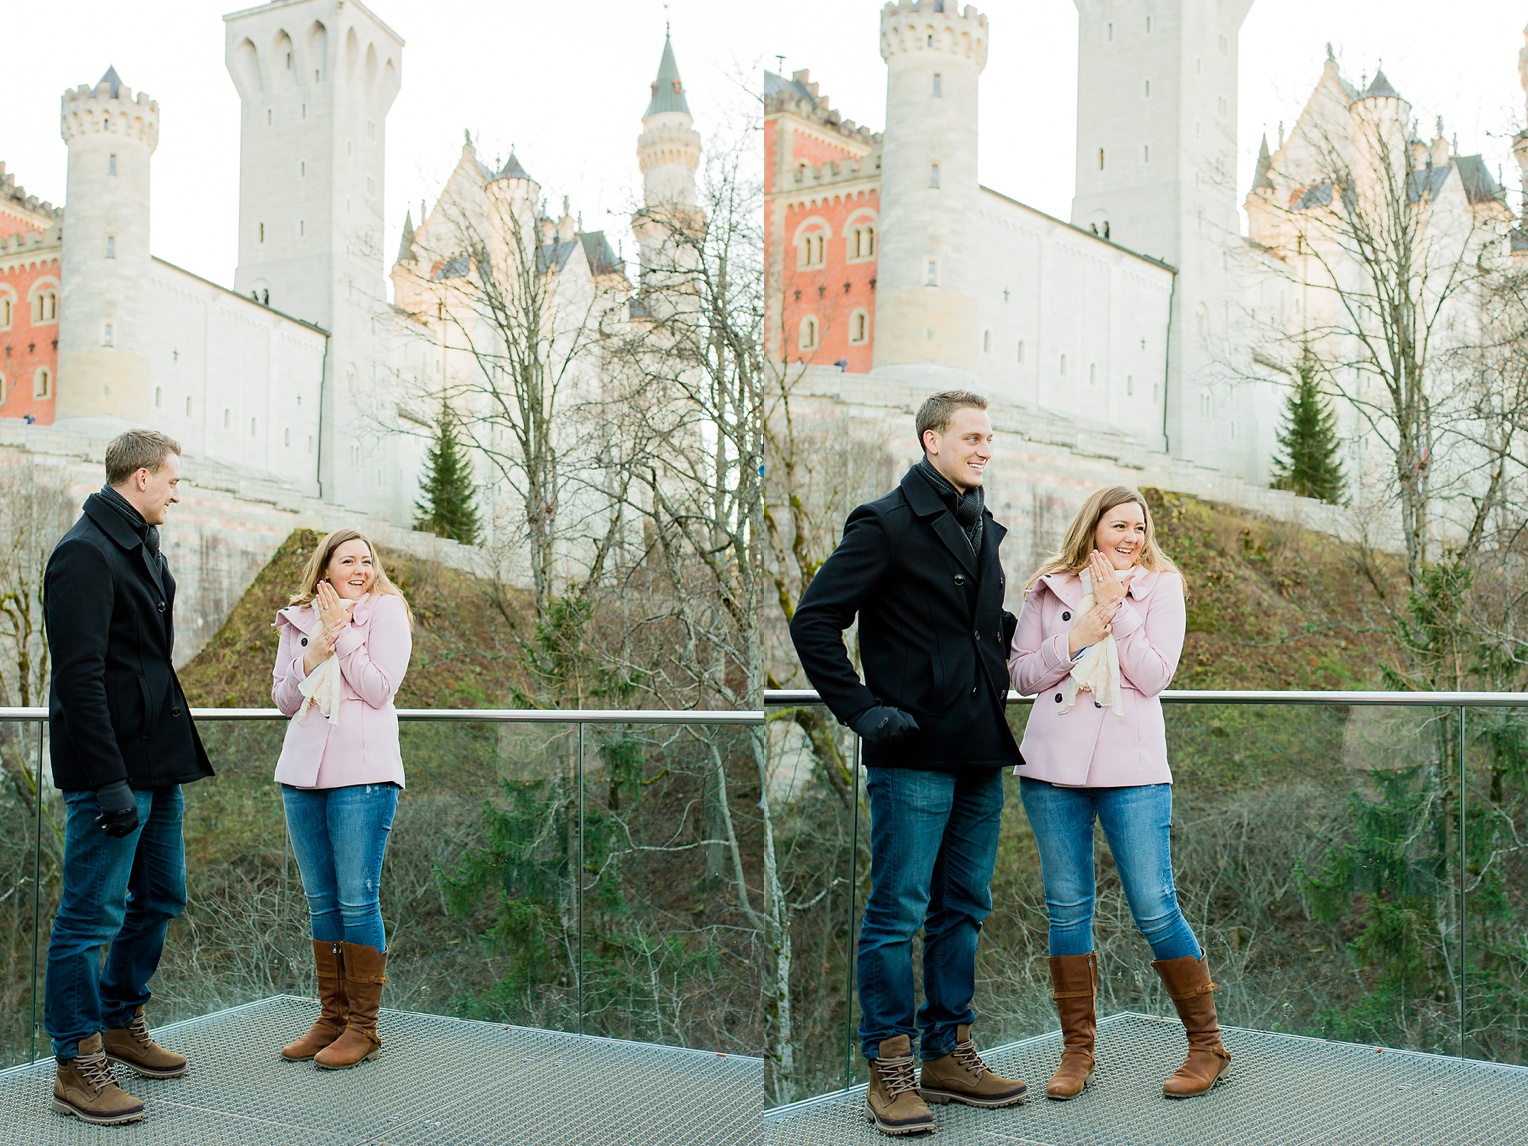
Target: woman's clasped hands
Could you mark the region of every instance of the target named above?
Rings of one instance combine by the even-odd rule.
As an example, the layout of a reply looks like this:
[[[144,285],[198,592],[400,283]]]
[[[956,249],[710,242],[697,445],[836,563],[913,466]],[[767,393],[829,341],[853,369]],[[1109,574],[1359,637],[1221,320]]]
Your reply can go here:
[[[328,581],[319,581],[313,603],[321,626],[311,637],[307,652],[304,657],[304,672],[309,673],[330,656],[339,636],[350,622],[350,608],[353,603],[342,599]]]
[[[1087,648],[1098,643],[1111,633],[1113,620],[1124,598],[1126,590],[1113,567],[1103,554],[1095,550],[1090,555],[1088,566],[1095,604],[1080,616],[1069,637],[1069,654],[1074,657]]]

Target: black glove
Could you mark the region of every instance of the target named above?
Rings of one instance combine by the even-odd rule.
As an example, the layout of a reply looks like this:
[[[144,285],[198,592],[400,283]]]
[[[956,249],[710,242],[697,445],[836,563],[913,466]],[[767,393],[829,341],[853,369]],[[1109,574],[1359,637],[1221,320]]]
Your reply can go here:
[[[876,706],[865,710],[850,719],[848,723],[852,730],[869,744],[880,746],[896,743],[919,731],[919,726],[913,717],[900,709],[889,706]]]
[[[139,828],[138,808],[135,795],[126,782],[120,780],[108,784],[96,790],[96,797],[101,810],[95,821],[105,834],[114,838],[124,838]]]

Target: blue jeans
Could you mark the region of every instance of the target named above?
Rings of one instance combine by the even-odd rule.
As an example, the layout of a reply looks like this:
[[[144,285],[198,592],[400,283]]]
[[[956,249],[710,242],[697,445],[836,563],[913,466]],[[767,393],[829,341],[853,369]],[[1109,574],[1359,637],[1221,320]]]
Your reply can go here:
[[[385,936],[379,902],[380,876],[388,837],[396,809],[399,789],[395,784],[388,783],[305,790],[282,784],[282,794],[290,840],[299,866],[310,913],[312,938],[324,942],[348,942],[385,951]]]
[[[876,1058],[879,1042],[906,1033],[927,1061],[952,1052],[958,1025],[974,1022],[975,957],[979,931],[992,906],[990,885],[995,864],[1004,795],[1002,770],[992,769],[963,775],[877,766],[868,770],[867,791],[871,807],[872,886],[864,911],[857,953],[858,989],[862,1012],[859,1033],[865,1057]],[[924,1003],[914,1018],[915,991],[912,964],[912,939],[922,930]]]
[[[1134,920],[1158,961],[1202,954],[1201,948],[1178,907],[1171,863],[1170,842],[1172,789],[1170,784],[1104,788],[1069,788],[1021,777],[1021,797],[1037,843],[1049,919],[1049,949],[1052,956],[1081,955],[1094,950],[1092,924],[1096,894],[1094,855],[1094,821],[1101,823]]]
[[[169,920],[179,915],[186,904],[186,874],[182,831],[183,797],[178,785],[155,790],[135,791],[141,827],[124,838],[110,838],[94,822],[101,810],[94,791],[65,792],[66,816],[61,898],[49,941],[45,986],[45,1028],[51,1037],[54,1055],[61,1060],[76,1057],[80,1041],[105,1029],[120,1029],[131,1023],[135,1009],[151,999],[148,983],[160,961]],[[100,951],[109,945],[103,971]]]

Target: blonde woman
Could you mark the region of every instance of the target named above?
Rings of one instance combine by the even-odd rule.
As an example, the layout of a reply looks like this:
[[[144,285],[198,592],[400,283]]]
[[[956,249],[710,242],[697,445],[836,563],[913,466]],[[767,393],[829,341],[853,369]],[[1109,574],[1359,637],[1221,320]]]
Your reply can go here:
[[[377,1018],[385,976],[386,944],[379,904],[379,886],[386,843],[404,780],[394,699],[410,660],[412,617],[405,599],[387,577],[374,545],[355,529],[341,529],[327,535],[313,552],[289,605],[276,614],[280,640],[274,671],[272,701],[290,720],[274,778],[281,786],[289,834],[309,905],[313,947],[322,1011],[309,1033],[281,1050],[289,1061],[310,1060],[323,1069],[347,1069],[378,1054]]]
[[[1181,1099],[1206,1093],[1229,1069],[1230,1057],[1221,1041],[1206,959],[1176,900],[1170,851],[1171,787],[1160,695],[1173,677],[1185,638],[1184,582],[1173,563],[1157,546],[1149,508],[1139,491],[1113,486],[1090,495],[1068,529],[1061,549],[1031,576],[1010,651],[1010,677],[1017,691],[1036,697],[1022,744],[1021,797],[1038,846],[1049,919],[1050,972],[1063,1035],[1062,1063],[1047,1086],[1048,1097],[1065,1100],[1079,1095],[1093,1076],[1097,970],[1091,930],[1095,896],[1094,822],[1101,823],[1136,924],[1153,951],[1154,964],[1187,1030],[1189,1049],[1186,1061],[1164,1084],[1164,1096]]]

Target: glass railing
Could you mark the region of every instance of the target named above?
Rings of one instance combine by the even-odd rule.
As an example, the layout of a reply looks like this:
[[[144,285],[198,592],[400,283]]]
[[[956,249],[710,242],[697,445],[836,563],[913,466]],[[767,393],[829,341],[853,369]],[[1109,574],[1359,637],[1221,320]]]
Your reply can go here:
[[[470,711],[400,711],[406,783],[389,841],[381,898],[390,947],[386,1006],[738,1054],[758,1054],[766,1019],[759,989],[763,943],[757,903],[760,841],[758,712]],[[272,710],[196,710],[198,726],[218,776],[184,788],[189,905],[172,927],[154,987],[153,1023],[160,1024],[275,995],[314,995],[306,906],[273,774],[287,722]],[[10,1066],[49,1053],[41,1006],[48,934],[58,903],[64,799],[50,784],[44,709],[0,709],[0,758],[7,782],[0,796],[0,927],[4,927],[0,1059]]]
[[[1163,696],[1174,787],[1174,859],[1179,902],[1209,956],[1222,1019],[1232,1025],[1513,1063],[1528,1059],[1528,694],[1168,692]],[[853,978],[854,943],[869,882],[868,807],[854,739],[808,692],[777,692],[765,696],[774,820],[792,914],[793,1073],[772,1072],[766,1102],[772,1105],[864,1081],[855,1032],[859,1017]],[[1056,1028],[1047,969],[1047,922],[1035,844],[1011,779],[994,885],[994,911],[982,930],[977,976],[978,1043],[991,1046]],[[1128,910],[1101,832],[1096,849],[1099,896],[1095,921],[1101,1015],[1125,1010],[1173,1014]],[[1031,705],[1015,694],[1007,711],[1019,737]]]

